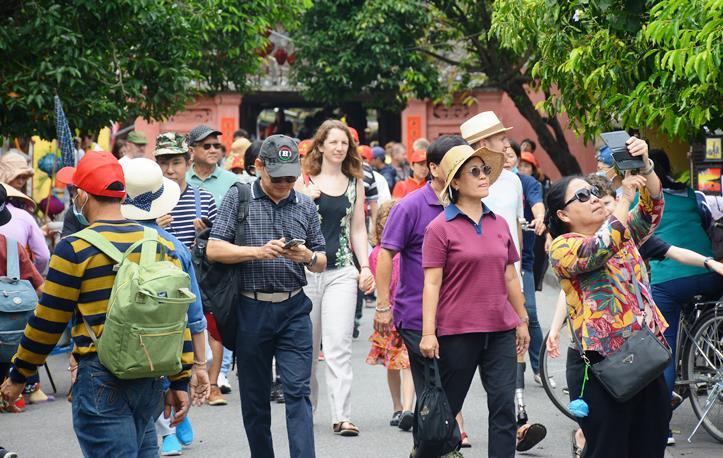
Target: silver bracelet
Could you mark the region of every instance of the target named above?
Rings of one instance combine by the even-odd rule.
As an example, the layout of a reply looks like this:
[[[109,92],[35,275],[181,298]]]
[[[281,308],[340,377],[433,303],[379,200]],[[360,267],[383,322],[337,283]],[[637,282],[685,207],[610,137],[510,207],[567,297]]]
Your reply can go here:
[[[654,170],[654,163],[652,159],[648,158],[648,167],[640,172],[642,174],[640,175],[646,176],[650,175]]]

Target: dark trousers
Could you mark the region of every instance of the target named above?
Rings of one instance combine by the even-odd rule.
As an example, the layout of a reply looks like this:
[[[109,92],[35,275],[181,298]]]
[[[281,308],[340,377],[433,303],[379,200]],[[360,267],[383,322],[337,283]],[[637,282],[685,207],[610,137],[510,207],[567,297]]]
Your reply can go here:
[[[281,303],[259,301],[241,296],[236,343],[236,355],[243,420],[252,458],[273,458],[274,454],[271,433],[270,388],[271,390],[272,357],[277,359],[277,370],[281,380],[285,398],[286,420],[291,458],[311,458],[315,456],[312,409],[309,398],[312,357],[312,327],[309,315],[313,304],[303,292]]]
[[[652,293],[654,301],[662,313],[669,326],[664,333],[666,339],[674,355],[664,373],[665,380],[670,394],[673,390],[676,376],[676,364],[678,360],[676,356],[677,338],[679,327],[681,307],[689,302],[695,295],[702,295],[708,300],[717,300],[723,291],[723,281],[717,273],[712,272],[707,274],[686,277],[652,285]]]
[[[587,448],[585,458],[662,458],[665,454],[668,432],[668,426],[671,414],[668,394],[663,375],[652,382],[632,399],[624,404],[615,401],[592,373],[588,371],[589,378],[586,384],[583,398],[589,406],[589,416],[577,420],[586,438]],[[585,365],[576,349],[568,349],[566,376],[571,400],[579,398],[584,375]],[[587,352],[588,357],[593,364],[602,359],[598,353]]]
[[[474,333],[438,337],[440,356],[439,363],[443,385],[451,408],[455,415],[460,412],[477,369],[487,395],[488,413],[488,457],[514,457],[516,442],[516,425],[514,396],[516,376],[516,334],[514,330],[500,332]]]

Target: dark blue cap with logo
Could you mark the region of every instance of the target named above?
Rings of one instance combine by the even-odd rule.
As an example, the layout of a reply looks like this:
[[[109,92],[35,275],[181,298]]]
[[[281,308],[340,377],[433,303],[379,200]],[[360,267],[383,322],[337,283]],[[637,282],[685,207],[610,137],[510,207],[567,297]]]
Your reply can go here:
[[[277,134],[270,136],[264,140],[260,150],[258,158],[263,162],[266,169],[271,177],[284,177],[289,176],[298,177],[301,173],[301,169],[297,144],[292,138],[284,135]]]

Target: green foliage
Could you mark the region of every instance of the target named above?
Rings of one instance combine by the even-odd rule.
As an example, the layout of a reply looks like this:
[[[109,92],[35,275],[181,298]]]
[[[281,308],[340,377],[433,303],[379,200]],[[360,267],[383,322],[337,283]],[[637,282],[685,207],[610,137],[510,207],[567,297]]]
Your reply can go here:
[[[531,75],[543,89],[552,93],[543,103],[544,109],[552,113],[567,112],[574,126],[588,138],[593,138],[601,131],[617,125],[634,129],[647,128],[658,129],[673,137],[685,138],[696,133],[704,126],[720,127],[723,80],[720,70],[723,38],[723,3],[719,0],[582,0],[565,1],[544,0],[496,0],[493,32],[506,47],[518,53],[531,52]]]
[[[256,0],[250,3],[227,0],[189,0],[182,2],[166,0],[76,0],[71,2],[56,0],[14,0],[0,5],[0,135],[23,135],[38,134],[46,138],[54,138],[53,95],[60,95],[71,127],[92,132],[115,121],[134,120],[138,115],[148,119],[162,119],[182,110],[195,94],[228,89],[243,90],[248,74],[258,70],[260,58],[253,51],[266,45],[264,30],[279,23],[293,25],[310,0]]]
[[[317,0],[301,19],[301,26],[293,36],[296,48],[297,60],[293,68],[295,80],[305,86],[309,98],[330,103],[338,103],[357,98],[361,95],[369,97],[370,106],[401,110],[410,96],[423,98],[435,95],[439,92],[438,73],[428,58],[417,51],[417,43],[425,36],[425,31],[433,25],[427,6],[419,1],[399,0]]]

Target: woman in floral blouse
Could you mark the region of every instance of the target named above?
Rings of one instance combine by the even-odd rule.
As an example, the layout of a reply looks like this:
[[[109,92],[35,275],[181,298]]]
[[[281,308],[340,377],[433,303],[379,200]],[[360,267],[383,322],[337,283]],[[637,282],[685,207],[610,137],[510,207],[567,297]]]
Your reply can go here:
[[[598,189],[580,177],[568,177],[561,180],[550,189],[547,202],[550,233],[554,238],[550,250],[551,265],[565,293],[574,331],[582,344],[587,357],[593,365],[619,349],[631,333],[646,325],[662,341],[667,324],[652,299],[646,268],[637,249],[654,232],[662,216],[664,204],[660,181],[654,172],[645,142],[634,137],[628,141],[628,149],[632,155],[641,157],[647,166],[637,175],[628,175],[623,182],[623,192],[611,217],[607,219]],[[667,431],[670,408],[662,374],[628,402],[620,403],[614,400],[589,370],[589,378],[585,386],[583,398],[589,406],[589,416],[577,419],[587,440],[586,457],[663,457],[667,439]],[[583,361],[577,349],[568,350],[567,379],[571,401],[580,396],[585,369]],[[640,286],[645,312],[645,324],[635,295],[634,283]],[[636,195],[636,190],[640,191],[639,203],[633,210],[628,211]]]

